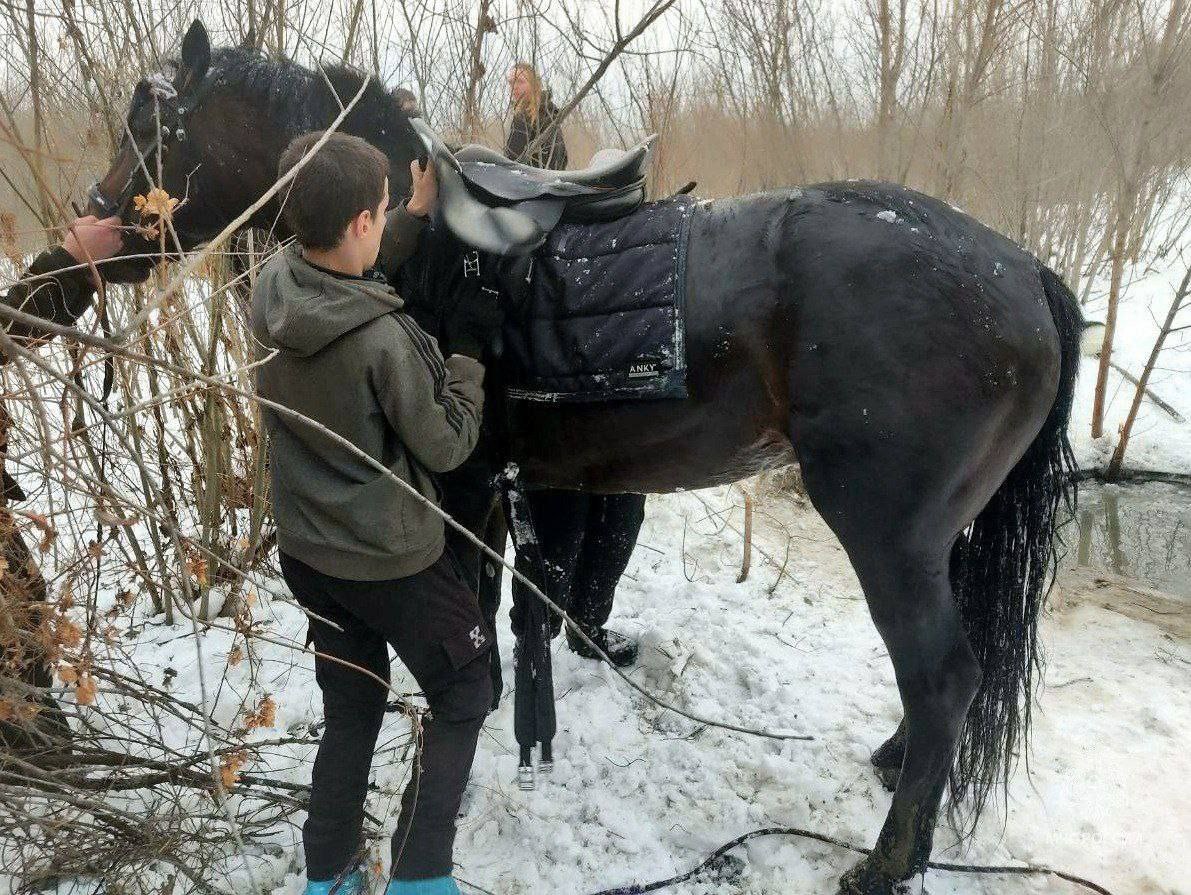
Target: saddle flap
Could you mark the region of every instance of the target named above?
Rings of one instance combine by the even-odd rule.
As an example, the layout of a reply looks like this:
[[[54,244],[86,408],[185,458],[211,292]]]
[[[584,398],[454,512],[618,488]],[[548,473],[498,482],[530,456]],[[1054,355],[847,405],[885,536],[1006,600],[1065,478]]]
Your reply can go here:
[[[507,207],[491,207],[474,197],[464,182],[459,163],[438,135],[420,119],[411,117],[410,122],[426,147],[430,161],[435,167],[439,182],[439,200],[436,212],[451,232],[464,243],[479,250],[500,255],[522,255],[530,253],[541,245],[550,229],[543,228],[530,213]]]
[[[549,227],[543,227],[530,215],[521,210],[507,207],[489,207],[478,201],[471,195],[458,173],[450,169],[444,171],[440,166],[438,170],[440,181],[438,211],[444,223],[456,237],[466,244],[482,251],[504,256],[530,254],[543,243],[549,231]]]

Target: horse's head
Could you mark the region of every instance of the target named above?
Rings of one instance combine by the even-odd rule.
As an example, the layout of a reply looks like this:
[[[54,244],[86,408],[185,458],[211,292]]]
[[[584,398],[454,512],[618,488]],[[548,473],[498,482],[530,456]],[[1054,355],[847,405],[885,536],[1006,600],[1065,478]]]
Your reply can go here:
[[[89,190],[87,211],[100,217],[117,214],[129,225],[154,222],[133,206],[132,199],[157,185],[182,202],[173,213],[172,225],[184,253],[215,236],[275,182],[280,154],[293,136],[328,126],[361,86],[362,75],[344,68],[326,68],[320,74],[286,60],[269,60],[253,48],[220,48],[213,53],[205,26],[196,19],[183,38],[180,56],[166,70],[139,81],[133,93],[123,138],[108,172]],[[378,82],[372,81],[340,129],[360,136],[382,149],[391,158],[390,193],[398,201],[409,191],[409,161],[423,151],[404,112]],[[130,227],[118,257],[101,265],[104,277],[111,282],[131,283],[146,280],[160,251],[159,242]],[[247,226],[271,226],[277,222],[278,205],[271,203],[260,210]],[[177,254],[172,234],[166,233],[166,253]]]
[[[132,205],[133,196],[148,194],[154,183],[173,196],[187,201],[173,215],[173,226],[184,251],[217,233],[223,224],[214,204],[202,198],[211,189],[206,141],[198,136],[208,115],[206,90],[211,58],[210,40],[202,23],[195,21],[186,34],[179,59],[168,69],[140,81],[136,86],[127,115],[123,137],[108,172],[89,189],[86,211],[101,218],[117,213],[127,225],[140,223],[141,215]],[[157,243],[130,229],[118,257],[102,265],[105,278],[113,282],[141,282],[149,276]],[[173,238],[167,235],[166,249],[174,252]]]

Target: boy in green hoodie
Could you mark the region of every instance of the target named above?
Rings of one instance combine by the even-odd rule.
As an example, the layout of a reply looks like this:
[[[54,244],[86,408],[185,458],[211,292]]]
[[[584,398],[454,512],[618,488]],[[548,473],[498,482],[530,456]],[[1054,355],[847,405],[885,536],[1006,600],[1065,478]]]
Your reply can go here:
[[[379,268],[390,273],[410,256],[437,193],[433,173],[411,165],[414,184],[411,199],[388,212],[387,158],[362,139],[334,133],[298,173],[284,198],[283,215],[297,240],[263,266],[251,300],[254,334],[273,356],[258,369],[258,392],[346,439],[417,491],[423,501],[310,423],[265,408],[263,416],[270,439],[271,490],[283,573],[295,599],[315,617],[310,628],[327,725],[314,764],[309,812],[303,831],[309,895],[362,893],[361,830],[368,775],[389,692],[359,669],[389,681],[389,645],[416,678],[432,711],[423,724],[422,754],[405,792],[392,847],[390,895],[456,895],[451,873],[455,821],[492,691],[486,658],[494,637],[444,545],[444,523],[429,505],[439,498],[433,474],[454,469],[470,454],[478,437],[483,398],[480,350],[500,324],[500,310],[485,292],[461,305],[446,334],[457,353],[443,359],[435,340],[414,324]],[[322,133],[296,138],[281,157],[281,175],[309,154]]]

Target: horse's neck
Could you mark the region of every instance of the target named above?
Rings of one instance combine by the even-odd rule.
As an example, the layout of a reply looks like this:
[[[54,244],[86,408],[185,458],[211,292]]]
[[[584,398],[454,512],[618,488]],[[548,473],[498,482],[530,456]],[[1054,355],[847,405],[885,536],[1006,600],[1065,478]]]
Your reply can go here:
[[[401,142],[397,134],[387,133],[389,126],[396,128],[400,122],[387,120],[385,115],[356,107],[360,114],[349,116],[337,131],[365,140],[385,153],[394,171],[402,172],[408,167],[410,160],[401,154]],[[292,120],[285,122],[275,122],[273,133],[277,134],[276,142],[268,149],[269,159],[262,169],[262,183],[246,185],[245,195],[261,196],[271,188],[276,180],[269,172],[276,172],[282,153],[292,140],[313,129],[329,128],[338,114],[337,109],[335,115],[325,121],[316,123],[312,120],[299,124]],[[270,229],[282,236],[288,236],[289,232],[280,216],[280,198],[275,198],[258,210],[246,224],[246,228]],[[373,96],[361,97],[361,103],[378,101]],[[391,177],[391,181],[400,179]]]

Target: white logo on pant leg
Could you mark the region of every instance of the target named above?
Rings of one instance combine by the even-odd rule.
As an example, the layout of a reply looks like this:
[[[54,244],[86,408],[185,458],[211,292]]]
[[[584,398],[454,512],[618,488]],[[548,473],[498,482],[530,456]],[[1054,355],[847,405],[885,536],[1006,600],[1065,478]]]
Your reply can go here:
[[[474,251],[463,256],[463,266],[465,278],[476,277],[480,276],[480,260],[478,251]]]
[[[469,636],[471,639],[475,648],[478,649],[482,647],[486,642],[486,636],[481,632],[481,628],[478,624],[469,632]]]

